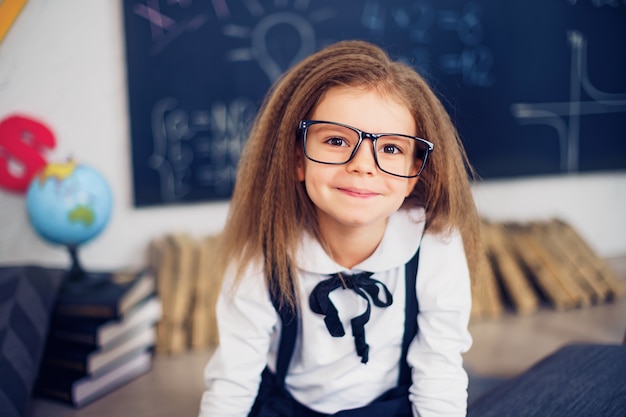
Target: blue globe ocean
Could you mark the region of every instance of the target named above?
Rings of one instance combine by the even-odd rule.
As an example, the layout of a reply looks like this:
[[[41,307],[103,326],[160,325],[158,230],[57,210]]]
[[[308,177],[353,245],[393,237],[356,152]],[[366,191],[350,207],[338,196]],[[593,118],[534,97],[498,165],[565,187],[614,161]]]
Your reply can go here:
[[[112,195],[109,185],[101,174],[91,167],[84,165],[80,165],[71,161],[66,163],[56,163],[48,164],[42,172],[33,179],[27,191],[26,200],[26,205],[31,225],[40,236],[51,243],[70,246],[78,246],[96,237],[104,228],[110,219],[112,208]]]

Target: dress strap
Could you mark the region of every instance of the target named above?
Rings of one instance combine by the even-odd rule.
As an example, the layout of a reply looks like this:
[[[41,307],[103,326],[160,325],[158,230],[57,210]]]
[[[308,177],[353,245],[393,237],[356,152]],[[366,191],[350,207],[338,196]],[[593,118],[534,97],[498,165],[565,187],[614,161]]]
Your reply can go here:
[[[407,361],[407,357],[409,345],[417,334],[418,330],[417,317],[419,310],[416,287],[420,248],[405,266],[405,324],[401,357],[400,361],[400,370],[398,382],[399,385],[410,385],[412,380],[411,371]]]
[[[292,356],[297,336],[298,322],[297,306],[291,308],[283,303],[279,302],[277,294],[273,291],[269,291],[274,307],[279,314],[282,326],[276,365],[276,381],[281,388],[283,388],[286,375]]]

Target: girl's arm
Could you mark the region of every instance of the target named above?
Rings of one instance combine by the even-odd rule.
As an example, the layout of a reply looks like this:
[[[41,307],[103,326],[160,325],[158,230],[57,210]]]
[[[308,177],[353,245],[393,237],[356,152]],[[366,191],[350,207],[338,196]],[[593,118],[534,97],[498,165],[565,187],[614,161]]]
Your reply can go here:
[[[203,395],[200,406],[200,417],[227,417],[248,415],[257,394],[261,374],[267,363],[271,335],[276,329],[278,317],[269,297],[262,273],[252,274],[247,273],[233,292],[232,280],[225,280],[217,305],[217,316],[220,343],[205,369],[204,377],[207,388]]]
[[[426,233],[422,241],[420,255],[420,262],[416,286],[419,305],[418,323],[419,329],[416,337],[410,347],[407,360],[412,368],[412,384],[409,395],[412,403],[414,415],[422,417],[433,416],[466,416],[468,378],[463,366],[461,354],[467,351],[471,345],[472,340],[468,330],[468,325],[471,307],[471,291],[468,267],[460,234],[453,234],[449,237],[436,236]]]

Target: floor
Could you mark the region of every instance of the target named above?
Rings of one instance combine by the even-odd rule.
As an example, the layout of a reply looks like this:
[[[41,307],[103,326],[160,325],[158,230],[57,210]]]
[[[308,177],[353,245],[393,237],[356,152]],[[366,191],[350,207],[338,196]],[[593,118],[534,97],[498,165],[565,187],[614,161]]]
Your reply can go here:
[[[616,300],[587,308],[558,312],[548,307],[530,315],[522,316],[511,313],[507,313],[497,318],[473,320],[470,324],[470,330],[474,339],[473,347],[465,356],[466,367],[476,375],[485,376],[508,377],[519,373],[549,353],[566,344],[580,342],[607,343],[622,343],[626,332],[626,296]],[[626,256],[608,260],[615,271],[626,280]]]

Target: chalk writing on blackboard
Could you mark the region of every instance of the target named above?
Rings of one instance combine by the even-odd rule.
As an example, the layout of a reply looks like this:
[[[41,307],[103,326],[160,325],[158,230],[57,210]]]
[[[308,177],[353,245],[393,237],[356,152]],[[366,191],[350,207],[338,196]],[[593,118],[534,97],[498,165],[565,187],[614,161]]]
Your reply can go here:
[[[210,110],[188,110],[180,108],[176,99],[171,96],[157,101],[152,109],[152,135],[153,139],[152,152],[149,158],[149,166],[159,174],[160,184],[160,197],[165,202],[173,202],[182,199],[191,192],[192,177],[196,187],[211,187],[217,192],[228,193],[235,183],[236,171],[235,166],[240,157],[245,137],[242,133],[246,131],[250,115],[256,112],[256,108],[248,99],[240,99],[232,101],[229,106],[219,102],[213,103]]]
[[[626,5],[626,0],[586,0],[589,1],[593,6],[598,7],[606,6],[615,7],[619,7],[622,5]],[[576,0],[566,0],[572,5],[576,5],[580,1]]]
[[[172,42],[184,34],[188,31],[196,31],[207,22],[208,18],[206,14],[197,15],[181,21],[177,21],[166,15],[161,13],[158,0],[147,1],[147,4],[139,3],[134,7],[134,13],[150,22],[150,30],[153,43],[150,49],[151,54],[155,55],[159,53]],[[178,3],[184,6],[190,5],[191,1],[178,1]]]
[[[583,34],[577,31],[570,31],[567,36],[572,52],[570,75],[570,96],[568,102],[528,103],[513,103],[510,108],[514,116],[523,124],[544,124],[554,129],[557,135],[560,152],[560,164],[562,172],[577,172],[579,168],[579,159],[580,147],[579,129],[581,116],[591,114],[614,113],[626,113],[626,93],[610,93],[602,91],[595,87],[589,77],[587,69],[587,42]],[[583,91],[591,100],[583,101],[582,95]]]
[[[488,87],[495,83],[493,70],[494,62],[494,53],[484,42],[483,7],[478,1],[468,1],[459,9],[449,8],[424,0],[393,5],[379,0],[366,0],[361,17],[361,24],[368,32],[368,37],[384,39],[387,34],[395,30],[412,43],[407,50],[399,52],[396,57],[427,72],[431,71],[433,63],[451,75],[460,75],[464,84],[468,86]],[[439,37],[448,33],[456,35],[456,39],[444,48],[434,44]],[[460,41],[460,50],[450,51],[456,41]]]
[[[492,71],[494,59],[491,49],[483,44],[484,34],[484,28],[482,22],[482,6],[476,2],[469,2],[464,7],[461,14],[451,11],[441,12],[440,25],[443,29],[456,31],[464,46],[460,54],[446,54],[441,57],[440,61],[443,68],[451,74],[462,74],[463,80],[466,85],[472,85],[486,87],[493,85],[495,81]]]

